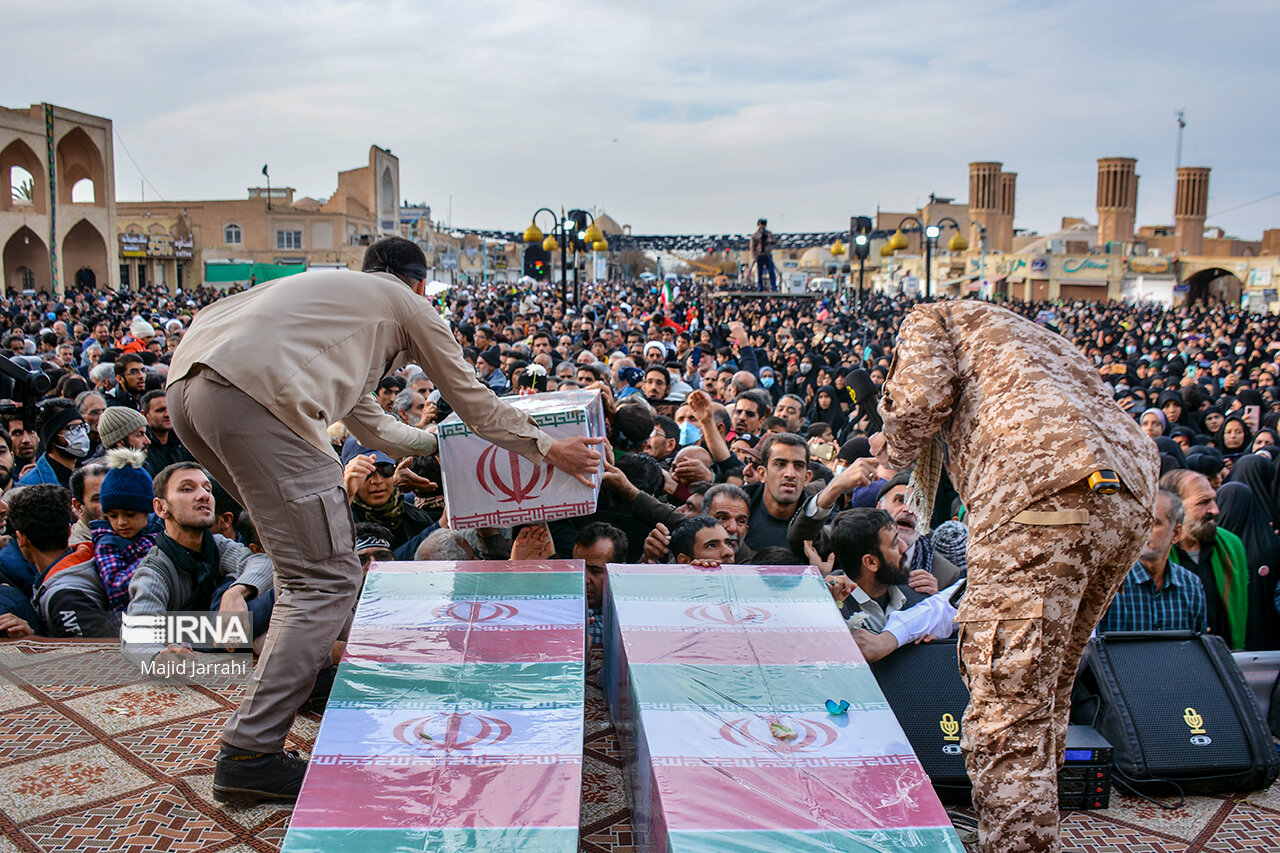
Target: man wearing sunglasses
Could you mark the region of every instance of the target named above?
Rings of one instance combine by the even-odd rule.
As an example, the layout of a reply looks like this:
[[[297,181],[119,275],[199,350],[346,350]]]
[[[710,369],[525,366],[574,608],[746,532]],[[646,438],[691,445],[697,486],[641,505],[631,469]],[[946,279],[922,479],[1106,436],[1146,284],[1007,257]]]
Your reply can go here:
[[[381,379],[410,362],[419,365],[458,414],[481,436],[538,464],[546,462],[587,484],[600,464],[599,439],[580,437],[553,440],[526,414],[499,400],[467,367],[451,329],[424,295],[428,273],[424,251],[408,240],[390,236],[367,247],[361,271],[314,270],[262,284],[200,310],[173,355],[167,396],[174,428],[186,447],[249,512],[275,569],[277,597],[268,640],[241,705],[225,728],[212,791],[219,802],[294,801],[305,773],[306,762],[282,750],[296,711],[305,700],[343,629],[360,588],[362,576],[341,465],[328,437],[328,424],[340,420],[360,444],[396,456],[436,454],[436,435],[405,424],[381,408],[371,393]]]
[[[396,485],[397,462],[387,454],[361,446],[353,439],[348,439],[340,456],[345,468],[343,476],[355,523],[374,522],[383,526],[390,534],[391,549],[396,549],[432,525],[434,521],[427,512],[404,498],[404,494]]]

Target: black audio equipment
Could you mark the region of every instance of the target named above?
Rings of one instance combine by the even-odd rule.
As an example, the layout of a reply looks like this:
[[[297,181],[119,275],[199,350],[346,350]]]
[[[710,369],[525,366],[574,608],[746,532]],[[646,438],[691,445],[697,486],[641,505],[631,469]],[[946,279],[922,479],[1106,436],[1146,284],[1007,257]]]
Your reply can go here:
[[[1072,714],[1074,722],[1091,724],[1113,745],[1115,766],[1122,779],[1137,788],[1154,793],[1170,793],[1169,781],[1176,782],[1184,791],[1200,793],[1241,792],[1268,787],[1280,774],[1280,762],[1270,733],[1246,680],[1221,637],[1190,632],[1146,632],[1142,633],[1109,633],[1090,641],[1076,685]]]
[[[902,647],[870,667],[940,799],[948,804],[967,803],[970,798],[971,785],[960,749],[960,725],[969,697],[958,671],[956,640],[942,640]],[[1059,776],[1060,808],[1069,809],[1107,808],[1111,787],[1111,745],[1088,726],[1069,726],[1065,765]]]

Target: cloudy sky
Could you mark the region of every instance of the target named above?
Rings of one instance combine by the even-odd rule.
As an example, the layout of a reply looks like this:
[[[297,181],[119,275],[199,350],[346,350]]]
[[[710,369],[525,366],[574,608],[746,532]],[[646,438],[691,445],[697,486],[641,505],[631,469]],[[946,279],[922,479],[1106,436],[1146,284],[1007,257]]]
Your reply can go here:
[[[1274,106],[1280,5],[1271,0],[1085,2],[1081,0],[901,0],[895,3],[830,0],[737,3],[480,0],[469,2],[220,2],[216,4],[6,0],[0,8],[7,34],[0,67],[0,104],[12,108],[45,101],[111,118],[115,122],[117,194],[121,200],[232,198],[261,182],[261,165],[269,163],[273,182],[319,198],[334,192],[337,171],[364,165],[370,143],[390,148],[400,159],[402,195],[461,227],[522,229],[537,206],[602,208],[637,233],[742,232],[766,215],[776,231],[839,230],[853,214],[914,208],[931,193],[967,199],[967,162],[995,159],[1019,174],[1016,226],[1046,232],[1068,214],[1093,219],[1097,157],[1138,157],[1140,223],[1171,222],[1177,109],[1187,110],[1182,164],[1211,166],[1210,222],[1249,239],[1280,223],[1280,113]]]

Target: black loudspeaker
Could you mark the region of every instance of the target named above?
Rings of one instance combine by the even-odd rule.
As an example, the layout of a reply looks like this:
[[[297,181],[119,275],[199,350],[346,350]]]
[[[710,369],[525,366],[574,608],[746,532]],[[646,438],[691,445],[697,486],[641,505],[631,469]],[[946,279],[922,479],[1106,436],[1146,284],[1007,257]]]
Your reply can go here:
[[[967,804],[971,797],[971,787],[959,745],[961,720],[970,698],[958,670],[956,639],[904,646],[870,667],[941,801],[950,804]],[[1112,751],[1109,743],[1090,727],[1068,726],[1064,765],[1058,776],[1060,809],[1107,809],[1112,778]]]
[[[1113,745],[1116,769],[1134,785],[1154,793],[1169,793],[1165,780],[1177,782],[1185,791],[1201,793],[1238,792],[1266,788],[1280,775],[1280,763],[1272,737],[1242,673],[1222,637],[1186,632],[1152,632],[1148,633],[1109,633],[1090,641],[1073,698],[1073,722],[1091,725]]]
[[[952,639],[904,646],[869,666],[939,796],[945,803],[968,802],[971,787],[959,745],[960,723],[969,699],[967,690],[959,674],[956,641]]]

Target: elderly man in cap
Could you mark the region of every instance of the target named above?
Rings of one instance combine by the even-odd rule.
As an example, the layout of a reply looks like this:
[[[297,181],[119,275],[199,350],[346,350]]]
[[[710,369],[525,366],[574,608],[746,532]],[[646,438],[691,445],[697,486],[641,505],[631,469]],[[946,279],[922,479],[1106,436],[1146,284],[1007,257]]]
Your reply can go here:
[[[150,439],[147,430],[147,420],[140,412],[121,406],[111,406],[104,410],[98,420],[98,432],[103,452],[119,447],[127,447],[145,451],[149,449]]]
[[[506,376],[501,369],[501,354],[499,348],[495,345],[480,352],[476,360],[476,374],[479,379],[496,394],[501,395],[510,391],[510,384]]]
[[[537,464],[548,463],[588,485],[601,464],[600,439],[577,437],[553,440],[529,417],[498,399],[463,362],[461,348],[429,299],[424,298],[427,270],[423,250],[408,240],[390,236],[367,248],[362,271],[330,270],[307,272],[266,283],[203,308],[193,321],[173,357],[168,389],[173,426],[189,450],[249,512],[275,568],[277,600],[267,641],[241,705],[225,727],[213,784],[214,799],[224,802],[293,801],[298,796],[307,763],[282,749],[297,709],[306,700],[348,618],[362,579],[340,461],[330,442],[327,426],[340,419],[361,445],[395,455],[432,455],[438,450],[435,434],[406,425],[380,408],[371,392],[381,378],[410,362],[420,365],[459,415],[482,437]]]

